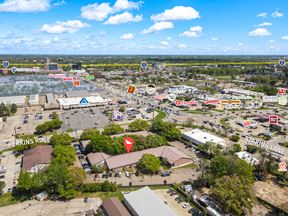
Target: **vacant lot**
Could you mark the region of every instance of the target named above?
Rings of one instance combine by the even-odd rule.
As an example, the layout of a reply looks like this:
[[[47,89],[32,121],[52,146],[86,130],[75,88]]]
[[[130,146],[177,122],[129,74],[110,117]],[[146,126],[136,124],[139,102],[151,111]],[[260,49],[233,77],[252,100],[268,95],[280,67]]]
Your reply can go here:
[[[258,197],[259,197],[288,212],[288,188],[282,187],[279,186],[272,182],[273,181],[267,182],[262,182],[258,181],[256,182],[255,183],[256,193]]]

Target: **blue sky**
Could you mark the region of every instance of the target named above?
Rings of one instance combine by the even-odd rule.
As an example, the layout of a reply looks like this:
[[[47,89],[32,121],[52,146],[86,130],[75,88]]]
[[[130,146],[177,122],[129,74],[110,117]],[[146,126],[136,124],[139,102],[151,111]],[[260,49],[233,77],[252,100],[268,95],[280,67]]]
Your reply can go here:
[[[286,55],[288,48],[288,7],[287,0],[164,0],[158,1],[152,0],[134,1],[122,0],[80,0],[0,0],[0,54],[7,54],[186,54],[275,54]]]

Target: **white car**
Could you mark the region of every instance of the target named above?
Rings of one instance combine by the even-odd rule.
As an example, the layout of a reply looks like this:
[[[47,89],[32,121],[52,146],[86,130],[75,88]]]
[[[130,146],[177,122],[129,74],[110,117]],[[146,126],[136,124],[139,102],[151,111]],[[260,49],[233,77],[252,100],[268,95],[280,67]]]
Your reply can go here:
[[[190,207],[190,204],[188,203],[183,203],[182,207],[185,208]]]

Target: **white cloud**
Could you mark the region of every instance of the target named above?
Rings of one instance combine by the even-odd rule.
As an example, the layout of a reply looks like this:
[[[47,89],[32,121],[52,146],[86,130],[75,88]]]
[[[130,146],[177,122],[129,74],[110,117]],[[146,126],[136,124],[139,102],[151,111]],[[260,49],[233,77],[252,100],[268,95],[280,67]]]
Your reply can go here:
[[[63,22],[57,21],[56,23],[52,24],[45,24],[42,26],[40,31],[47,33],[55,34],[68,33],[73,33],[77,31],[82,28],[89,27],[89,24],[81,22],[82,21],[76,20],[69,20],[65,22]]]
[[[126,40],[133,40],[134,39],[134,35],[131,33],[126,33],[128,34],[123,34],[121,37],[121,39]]]
[[[166,29],[170,29],[174,28],[174,26],[172,22],[158,22],[154,24],[147,29],[145,29],[140,33],[144,34],[148,34],[153,33],[159,31],[165,30]]]
[[[274,12],[270,15],[274,18],[283,17],[284,15],[284,14],[280,12],[278,10]]]
[[[66,4],[65,0],[63,0],[53,3],[53,6],[58,6],[65,5]]]
[[[190,20],[198,18],[200,18],[199,12],[194,9],[195,8],[190,7],[178,6],[173,7],[175,8],[165,10],[164,12],[154,15],[151,16],[151,19],[156,22],[157,21],[164,21],[181,20]]]
[[[188,31],[186,31],[181,34],[180,35],[180,36],[184,36],[188,37],[195,38],[202,36],[202,32],[203,28],[199,26],[193,26],[195,27],[191,27]]]
[[[161,41],[160,44],[163,46],[169,46],[169,42],[165,41]]]
[[[220,40],[216,37],[212,37],[211,40],[213,41],[217,41]]]
[[[43,44],[44,42],[44,45],[48,45],[52,43],[51,42],[50,40],[44,40]]]
[[[142,15],[138,15],[134,16],[130,13],[128,12],[123,12],[125,13],[114,15],[116,16],[112,16],[103,24],[108,25],[106,24],[116,25],[126,23],[135,22],[139,22],[143,20],[143,19]]]
[[[179,49],[183,49],[187,48],[187,45],[185,44],[179,44],[178,47]]]
[[[272,39],[268,41],[271,43],[273,43],[275,41]]]
[[[0,3],[0,12],[17,12],[21,13],[32,12],[41,12],[49,10],[49,9],[51,6],[50,4],[51,0],[6,0],[2,3]]]
[[[113,6],[110,6],[110,3],[106,2],[99,4],[98,3],[90,4],[86,5],[81,8],[81,17],[90,20],[102,21],[107,18],[110,14],[112,14],[125,10],[138,9],[142,6],[142,2],[131,2],[127,0],[117,0]]]
[[[90,20],[103,21],[112,11],[113,9],[111,8],[109,3],[103,3],[99,4],[95,3],[94,4],[90,4],[82,7],[81,10],[81,17]]]
[[[263,28],[258,28],[250,32],[249,33],[250,36],[268,36],[272,35],[267,29]]]
[[[142,3],[141,1],[139,2],[130,2],[127,0],[117,0],[115,3],[113,8],[115,9],[113,10],[119,11],[124,10],[135,9],[139,9],[141,7]]]
[[[286,35],[281,38],[284,40],[288,40],[288,35]]]
[[[269,22],[264,22],[258,25],[259,27],[266,26],[271,26],[273,24]]]
[[[263,18],[267,16],[268,14],[265,12],[261,13],[260,13],[256,16],[259,17],[263,17]]]
[[[173,39],[171,37],[167,37],[166,40],[170,40],[169,41]]]

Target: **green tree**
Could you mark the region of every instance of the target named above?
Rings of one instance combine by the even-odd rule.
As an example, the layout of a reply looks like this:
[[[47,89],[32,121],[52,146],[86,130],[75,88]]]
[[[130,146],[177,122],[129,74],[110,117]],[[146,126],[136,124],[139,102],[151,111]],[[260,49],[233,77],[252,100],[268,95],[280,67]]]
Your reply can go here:
[[[36,128],[36,134],[44,134],[49,131],[52,132],[54,130],[56,130],[60,128],[62,124],[62,123],[63,122],[58,119],[54,119],[56,120],[49,121],[39,125]]]
[[[122,112],[122,114],[125,110],[125,106],[122,105],[119,109],[119,112]]]
[[[56,112],[52,112],[51,117],[53,119],[58,119],[58,114]]]
[[[241,150],[241,145],[239,144],[234,144],[233,147],[233,151],[234,153],[242,151]]]
[[[60,163],[64,163],[68,166],[73,165],[76,159],[76,153],[73,147],[74,146],[68,146],[56,145],[53,150],[54,160],[58,160],[62,162]]]
[[[138,119],[134,121],[128,125],[128,130],[132,132],[138,131],[142,131],[147,130],[149,129],[149,125],[147,121],[139,119]]]
[[[80,140],[91,140],[91,139],[100,135],[100,131],[95,129],[85,129],[81,135],[80,138]]]
[[[145,144],[147,148],[154,148],[166,145],[169,145],[168,141],[163,137],[158,135],[148,135],[146,138],[146,144]]]
[[[161,163],[160,159],[155,156],[151,154],[144,154],[140,160],[139,160],[137,164],[137,168],[143,173],[148,174],[153,174],[157,173],[160,169],[160,165]]]
[[[212,175],[216,178],[219,178],[225,175],[229,174],[230,168],[230,163],[229,158],[228,158],[224,156],[216,156],[216,157],[212,159],[210,164],[211,170]]]
[[[69,170],[68,178],[69,180],[68,181],[72,184],[74,188],[78,188],[83,184],[85,179],[86,179],[86,175],[83,169],[78,167],[69,167],[68,172]]]
[[[124,130],[120,125],[116,124],[113,124],[109,125],[105,127],[104,128],[104,129],[102,133],[104,135],[113,135],[121,133],[125,132],[124,131]]]
[[[251,145],[247,145],[247,147],[246,151],[252,154],[256,153],[258,149],[258,147],[256,146]]]
[[[177,128],[172,124],[168,122],[165,122],[161,120],[155,120],[157,121],[153,121],[152,125],[150,130],[164,137],[169,141],[172,141],[180,139],[182,135],[180,130]]]
[[[0,182],[0,192],[4,189],[5,185],[5,182],[1,181]]]
[[[11,113],[15,114],[17,111],[17,105],[13,103],[11,106],[11,110],[10,108]]]
[[[246,162],[246,161],[239,159],[234,160],[232,156],[230,159],[230,175],[233,175],[238,177],[246,181],[247,182],[253,183],[254,181],[253,176],[254,167]]]
[[[256,199],[254,193],[255,195],[252,185],[248,183],[244,182],[240,179],[236,177],[223,176],[222,178],[216,180],[216,183],[212,189],[212,197],[214,197],[216,201],[220,203],[224,212],[229,213],[235,215],[244,215],[245,209],[251,210]]]
[[[62,133],[64,134],[54,134],[50,139],[50,144],[54,146],[54,147],[58,145],[70,145],[72,143],[73,139],[73,138],[68,135],[67,133]]]
[[[109,136],[102,135],[98,135],[98,136],[93,137],[89,144],[86,146],[85,151],[86,153],[95,152],[103,152],[109,154],[113,154],[114,152],[112,147],[113,145],[113,139]]]
[[[240,137],[236,135],[232,135],[230,138],[230,140],[234,142],[238,142],[240,139]]]

